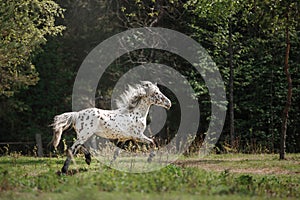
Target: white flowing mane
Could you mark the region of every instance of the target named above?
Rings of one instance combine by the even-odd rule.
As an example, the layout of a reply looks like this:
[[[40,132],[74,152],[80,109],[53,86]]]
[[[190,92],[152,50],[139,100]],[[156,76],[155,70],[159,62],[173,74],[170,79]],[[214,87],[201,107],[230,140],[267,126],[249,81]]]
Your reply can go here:
[[[145,89],[142,84],[144,84],[147,83],[152,85],[152,83],[147,81],[142,81],[141,84],[137,84],[133,86],[129,85],[127,90],[121,95],[119,100],[116,101],[117,108],[125,108],[129,110],[133,109],[134,108],[140,103],[141,99],[147,95],[147,91]]]

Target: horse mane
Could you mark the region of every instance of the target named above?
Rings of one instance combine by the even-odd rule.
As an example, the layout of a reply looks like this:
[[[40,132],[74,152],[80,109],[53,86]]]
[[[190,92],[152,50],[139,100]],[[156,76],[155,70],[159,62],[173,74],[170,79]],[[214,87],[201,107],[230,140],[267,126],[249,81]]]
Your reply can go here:
[[[147,83],[152,84],[151,82],[146,81],[142,81],[141,84],[137,84],[133,86],[129,85],[127,90],[121,95],[119,100],[116,101],[117,108],[125,108],[129,110],[131,110],[138,106],[143,97],[144,97],[147,95],[147,91],[143,86],[143,84]]]

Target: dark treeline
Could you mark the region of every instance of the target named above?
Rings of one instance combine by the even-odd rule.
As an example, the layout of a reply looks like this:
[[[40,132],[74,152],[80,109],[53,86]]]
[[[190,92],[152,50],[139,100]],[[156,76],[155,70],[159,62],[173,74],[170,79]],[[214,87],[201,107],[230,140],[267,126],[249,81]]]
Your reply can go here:
[[[299,86],[300,76],[299,72],[300,66],[300,3],[296,0],[279,1],[275,0],[249,1],[214,0],[200,1],[162,0],[144,1],[77,0],[37,1],[26,0],[21,2],[15,0],[9,1],[1,0],[0,15],[0,73],[0,142],[25,141],[33,141],[36,133],[41,134],[44,141],[50,142],[52,135],[51,125],[54,115],[72,110],[72,90],[77,71],[87,54],[101,42],[117,33],[136,27],[162,27],[176,30],[193,38],[207,50],[219,68],[226,86],[228,105],[225,125],[217,148],[222,151],[231,150],[242,152],[278,152],[282,133],[283,113],[287,99],[288,83],[284,69],[287,43],[291,45],[288,57],[289,70],[292,81],[292,99],[288,115],[286,138],[286,152],[300,152],[300,90]],[[161,51],[146,50],[148,51],[135,51],[116,60],[105,73],[106,78],[97,92],[96,107],[110,109],[110,95],[114,85],[122,75],[131,68],[145,62],[154,62],[168,65],[185,75],[196,92],[200,104],[201,118],[198,136],[192,146],[194,150],[198,148],[208,127],[210,111],[209,95],[201,76],[193,71],[192,66],[180,57]],[[169,123],[159,135],[164,138],[174,135],[177,126]],[[169,117],[177,118],[174,113]]]

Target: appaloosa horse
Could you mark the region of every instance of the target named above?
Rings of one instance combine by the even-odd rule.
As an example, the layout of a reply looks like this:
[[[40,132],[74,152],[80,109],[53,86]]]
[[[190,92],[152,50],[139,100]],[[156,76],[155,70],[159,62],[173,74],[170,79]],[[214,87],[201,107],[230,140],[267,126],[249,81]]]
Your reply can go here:
[[[147,81],[142,81],[141,83],[134,86],[129,86],[128,90],[123,93],[120,101],[117,102],[117,110],[105,110],[94,108],[85,109],[78,112],[68,112],[54,117],[54,123],[52,124],[54,132],[52,141],[55,148],[57,147],[60,141],[63,131],[72,126],[77,134],[77,139],[71,147],[69,151],[73,154],[68,154],[67,158],[61,170],[63,174],[67,172],[71,159],[72,155],[75,155],[80,148],[82,148],[85,155],[86,164],[90,164],[91,160],[91,156],[88,150],[83,145],[91,136],[95,134],[101,137],[120,141],[133,140],[135,141],[154,144],[154,140],[144,135],[144,133],[146,126],[146,118],[151,105],[155,105],[167,108],[168,110],[171,106],[171,101],[166,96],[162,94],[157,85]]]

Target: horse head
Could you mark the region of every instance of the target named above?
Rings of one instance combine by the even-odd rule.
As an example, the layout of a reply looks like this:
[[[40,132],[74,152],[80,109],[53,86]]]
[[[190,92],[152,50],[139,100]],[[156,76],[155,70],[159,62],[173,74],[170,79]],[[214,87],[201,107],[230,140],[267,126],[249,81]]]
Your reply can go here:
[[[161,92],[157,85],[157,83],[153,84],[152,82],[146,81],[142,81],[141,84],[142,87],[145,91],[145,96],[148,97],[150,104],[151,104],[163,107],[167,109],[170,109],[171,105],[172,105],[170,100]]]

